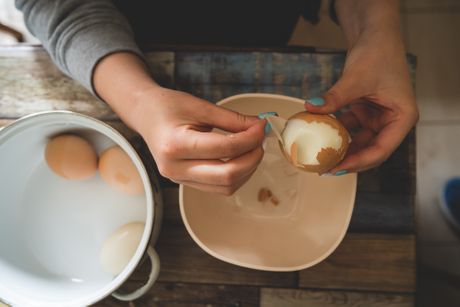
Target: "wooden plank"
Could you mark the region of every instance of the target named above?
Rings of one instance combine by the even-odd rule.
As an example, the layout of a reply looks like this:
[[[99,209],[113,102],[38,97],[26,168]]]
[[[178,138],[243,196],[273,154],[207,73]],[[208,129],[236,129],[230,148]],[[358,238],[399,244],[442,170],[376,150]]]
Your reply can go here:
[[[86,90],[75,82],[62,74],[52,62],[47,53],[41,48],[30,48],[2,48],[0,54],[0,88],[2,88],[0,96],[0,107],[1,117],[5,118],[15,118],[36,112],[57,109],[72,110],[87,114],[94,115],[105,118],[113,118],[113,113],[106,104],[96,99]]]
[[[355,205],[350,223],[349,232],[372,233],[404,233],[409,234],[414,233],[415,226],[414,223],[414,209],[413,207],[414,199],[412,195],[400,194],[376,193],[366,193],[358,191],[356,195]]]
[[[197,52],[177,51],[176,56],[176,84],[178,88],[213,102],[232,95],[248,92],[256,92],[275,93],[304,98],[319,96],[332,86],[340,77],[345,58],[345,53],[304,53],[258,52]],[[414,81],[416,61],[415,57],[408,55],[408,60],[411,76]]]
[[[393,194],[400,194],[415,195],[415,129],[412,129],[402,143],[386,162],[381,165],[381,166],[359,174],[358,181],[358,190],[362,192],[377,192]]]
[[[263,288],[261,291],[261,307],[318,307],[316,306],[327,307],[337,306],[350,307],[370,306],[375,307],[410,307],[414,306],[414,296],[406,294],[391,294],[367,292],[333,291],[299,290],[295,289],[285,289]]]
[[[348,234],[334,253],[323,262],[311,268],[299,272],[299,286],[306,288],[343,289],[405,292],[415,292],[415,270],[416,266],[415,251],[415,235],[354,234]]]
[[[146,53],[145,56],[146,59],[153,77],[157,83],[158,83],[162,86],[172,88],[170,87],[174,87],[175,81],[174,73],[175,65],[175,53],[169,50],[165,51],[159,51]]]
[[[344,54],[300,53],[253,52],[176,52],[176,86],[181,89],[214,102],[228,96],[246,92],[259,92],[278,93],[295,97],[311,97],[318,96],[336,82],[343,66]]]
[[[185,282],[200,283],[265,286],[294,287],[297,285],[297,273],[293,272],[283,273],[259,271],[250,269],[243,268],[223,262],[209,255],[205,252],[193,241],[183,225],[178,226],[165,224],[162,229],[157,247],[162,264],[159,280],[165,282]]]
[[[208,285],[198,284],[168,283],[158,282],[153,287],[145,296],[133,302],[120,302],[111,296],[92,306],[98,307],[147,306],[155,307],[164,306],[172,307],[179,306],[205,307],[210,306],[230,306],[253,307],[259,306],[259,289],[256,287],[246,287],[227,285]],[[128,292],[137,288],[142,283],[129,281],[118,291],[124,291]]]
[[[0,96],[0,118],[16,118],[36,112],[52,110],[69,110],[89,115],[102,119],[116,119],[117,117],[107,104],[97,99],[78,83],[63,75],[52,62],[47,53],[41,47],[13,47],[9,48],[1,47],[0,52]],[[172,86],[174,67],[174,52],[155,52],[147,54],[147,60],[157,81],[166,86]]]
[[[177,186],[173,187],[167,187],[163,188],[163,196],[165,207],[164,205],[163,218],[165,223],[172,225],[181,225],[183,224],[180,212],[179,199],[179,190]]]

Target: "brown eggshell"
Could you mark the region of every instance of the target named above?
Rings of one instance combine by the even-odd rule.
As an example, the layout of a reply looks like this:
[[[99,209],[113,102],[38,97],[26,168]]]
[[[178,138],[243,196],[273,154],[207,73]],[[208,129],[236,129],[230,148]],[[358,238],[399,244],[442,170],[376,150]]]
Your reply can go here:
[[[143,194],[144,189],[142,180],[134,164],[126,152],[120,146],[113,146],[102,153],[99,160],[99,169],[102,179],[108,184],[119,191],[127,194],[134,195]]]
[[[299,112],[290,117],[288,121],[292,119],[300,119],[309,123],[314,122],[325,123],[338,130],[339,135],[342,137],[342,146],[337,150],[330,147],[324,148],[318,153],[317,158],[320,164],[314,165],[310,165],[300,164],[297,160],[297,144],[293,143],[291,147],[290,152],[286,152],[283,145],[279,143],[283,153],[288,161],[290,161],[293,165],[302,170],[309,172],[313,172],[321,174],[328,171],[335,166],[342,160],[346,153],[351,139],[349,134],[345,127],[334,117],[330,115],[316,114],[305,112]]]
[[[45,159],[50,169],[58,175],[66,179],[81,180],[87,179],[93,176],[97,170],[97,154],[89,142],[78,136],[70,134],[64,134],[52,138],[47,144],[45,151]]]

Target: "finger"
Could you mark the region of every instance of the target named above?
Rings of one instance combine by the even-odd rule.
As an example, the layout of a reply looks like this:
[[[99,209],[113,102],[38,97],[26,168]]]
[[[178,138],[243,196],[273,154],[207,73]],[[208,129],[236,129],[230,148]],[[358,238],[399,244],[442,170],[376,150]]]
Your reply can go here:
[[[244,177],[255,169],[263,158],[263,151],[262,147],[257,147],[257,148],[247,153],[235,158],[229,160],[225,162],[218,160],[183,160],[174,164],[174,169],[166,173],[166,177],[170,177],[180,181],[188,181],[192,182],[216,185],[232,185],[240,179]]]
[[[374,139],[370,146],[364,148],[348,156],[337,166],[329,171],[334,174],[341,170],[346,170],[349,172],[354,172],[366,170],[377,166],[383,163],[393,152],[400,144],[411,127],[407,123],[404,119],[399,120],[399,121],[388,124]]]
[[[226,186],[214,185],[198,183],[194,182],[184,181],[180,181],[179,184],[182,184],[186,186],[194,188],[201,191],[226,195],[228,196],[232,194],[233,192],[230,186]]]
[[[261,121],[258,117],[246,115],[241,113],[230,110],[223,107],[219,106],[209,103],[204,105],[204,109],[199,113],[200,115],[198,119],[201,123],[207,125],[231,132],[238,132],[246,130],[250,127],[256,123]]]
[[[313,113],[328,114],[333,113],[340,109],[346,105],[353,103],[358,103],[360,97],[364,96],[363,88],[361,89],[360,83],[353,79],[356,79],[349,75],[343,75],[336,83],[333,87],[328,90],[322,97],[317,97],[306,100],[305,106],[306,110]]]
[[[257,169],[254,169],[251,173],[244,177],[237,183],[233,185],[229,186],[216,185],[197,183],[188,181],[176,182],[205,192],[216,193],[224,195],[229,196],[233,194],[246,182],[247,182],[255,171]]]
[[[338,117],[338,119],[344,126],[348,131],[352,131],[357,129],[361,127],[360,121],[359,120],[353,112],[352,112],[349,111],[342,114]]]
[[[357,133],[353,136],[352,141],[349,148],[347,152],[347,156],[348,155],[352,154],[366,147],[371,143],[375,136],[375,133],[370,129],[362,129]]]
[[[264,131],[265,121],[258,121],[256,124],[243,131],[230,134],[222,134],[215,132],[204,132],[188,129],[182,133],[178,133],[174,139],[170,154],[176,158],[181,159],[224,159],[237,157],[254,149],[262,145],[265,136]]]

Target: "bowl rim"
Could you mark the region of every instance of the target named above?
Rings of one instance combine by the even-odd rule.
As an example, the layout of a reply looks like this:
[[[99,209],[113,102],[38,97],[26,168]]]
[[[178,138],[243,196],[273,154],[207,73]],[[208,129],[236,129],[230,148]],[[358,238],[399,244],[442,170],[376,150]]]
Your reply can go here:
[[[323,255],[311,261],[301,265],[284,267],[278,266],[273,267],[261,265],[257,265],[238,261],[219,254],[207,247],[198,237],[192,229],[185,213],[185,208],[184,190],[186,187],[181,183],[179,187],[179,203],[181,216],[187,230],[192,238],[205,252],[218,259],[228,263],[247,268],[265,271],[282,272],[289,272],[302,270],[317,264],[332,254],[343,240],[347,232],[355,204],[357,187],[357,173],[350,173],[344,176],[351,177],[353,181],[351,195],[345,222],[339,236],[338,236],[336,240]],[[264,93],[244,93],[230,96],[216,103],[217,106],[222,106],[234,100],[244,98],[277,98],[291,101],[303,105],[305,101],[299,98],[276,94]]]
[[[119,146],[127,153],[139,172],[144,185],[146,201],[146,216],[144,232],[136,252],[121,273],[93,292],[81,297],[54,303],[48,302],[52,305],[58,304],[60,306],[79,306],[93,304],[112,294],[118,288],[132,275],[134,271],[139,265],[148,248],[152,235],[157,228],[161,226],[161,220],[157,221],[156,217],[157,206],[161,206],[161,204],[157,204],[153,195],[153,191],[146,168],[137,152],[124,136],[114,128],[104,122],[103,121],[88,115],[72,111],[62,110],[53,110],[33,113],[19,118],[0,129],[0,140],[4,139],[9,133],[22,126],[32,121],[48,117],[62,119],[76,119],[76,124],[80,124],[86,128],[96,131],[102,134]],[[13,305],[18,304],[30,304],[30,299],[24,300],[17,302],[10,302],[1,296],[0,301],[4,300],[6,302]],[[155,221],[158,225],[153,225]]]

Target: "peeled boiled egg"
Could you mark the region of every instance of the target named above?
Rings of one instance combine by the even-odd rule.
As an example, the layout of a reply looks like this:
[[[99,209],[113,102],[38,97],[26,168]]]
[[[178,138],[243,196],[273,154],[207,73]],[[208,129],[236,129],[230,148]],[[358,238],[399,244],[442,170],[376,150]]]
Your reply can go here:
[[[78,136],[70,134],[65,134],[54,137],[47,143],[45,151],[45,159],[50,169],[58,175],[68,179],[83,180],[91,177],[97,172],[97,154],[89,142]]]
[[[126,152],[119,146],[113,146],[102,153],[99,160],[99,169],[102,179],[108,184],[114,188],[124,193],[132,195],[141,194],[144,190],[143,183],[139,174],[134,164]]]
[[[104,271],[114,276],[120,274],[127,265],[135,253],[140,243],[145,226],[144,222],[131,222],[120,227],[113,232],[104,242],[101,248],[99,257],[101,265]]]
[[[283,152],[288,160],[295,166],[303,170],[311,172],[324,173],[338,164],[344,157],[346,153],[351,139],[349,134],[345,127],[332,115],[328,115],[314,114],[306,112],[301,112],[295,114],[288,119],[284,128],[281,134]]]

